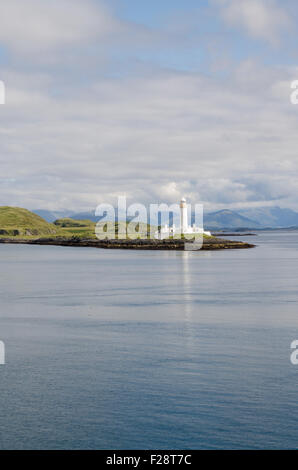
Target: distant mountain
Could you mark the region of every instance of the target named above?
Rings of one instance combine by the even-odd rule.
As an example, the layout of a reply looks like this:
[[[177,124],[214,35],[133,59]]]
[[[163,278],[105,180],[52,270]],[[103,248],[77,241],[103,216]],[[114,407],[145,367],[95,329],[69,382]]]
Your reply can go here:
[[[229,210],[223,210],[207,214],[204,215],[204,225],[205,229],[213,230],[226,229],[237,229],[241,228],[248,229],[259,228],[260,224],[256,221],[244,216],[243,216],[236,212]]]
[[[256,221],[263,227],[282,228],[298,226],[298,213],[290,209],[283,209],[279,207],[263,207],[261,208],[243,209],[238,211],[242,216],[250,218]]]
[[[95,216],[95,211],[92,211],[88,212],[73,213],[70,218],[77,220],[89,220],[93,222],[98,222],[100,218],[101,217]]]
[[[248,229],[277,228],[298,227],[298,213],[290,209],[283,209],[279,207],[263,207],[259,208],[242,209],[235,211],[227,210],[223,210],[211,213],[204,214],[204,225],[206,229],[216,230],[227,229],[231,229],[235,230],[241,228]],[[48,222],[53,222],[58,219],[70,217],[76,220],[89,220],[93,222],[98,222],[101,217],[95,216],[95,211],[89,211],[76,213],[70,210],[60,211],[52,211],[39,209],[32,212],[43,218]],[[154,220],[150,222],[156,226],[158,221]],[[175,223],[179,224],[179,219]],[[117,210],[116,217],[117,219]]]
[[[255,228],[259,228],[260,226],[258,222],[241,215],[236,212],[227,210],[220,211],[204,215],[204,225],[206,229],[218,230],[226,228],[227,229],[231,229],[242,228],[246,229]],[[71,218],[75,220],[89,220],[93,222],[99,222],[100,217],[96,216],[94,211],[87,212],[71,213]],[[155,226],[158,222],[154,220],[150,222]],[[175,222],[179,223],[179,219]],[[58,218],[56,216],[55,220]]]
[[[58,219],[62,218],[69,217],[72,215],[72,211],[48,211],[50,210],[36,209],[38,210],[33,210],[32,212],[38,215],[47,221],[51,223]]]
[[[53,211],[45,210],[39,209],[41,210],[34,210],[33,212],[41,217],[42,217],[47,221],[52,223],[53,222],[60,219],[70,218],[74,220],[88,220],[96,223],[102,218],[98,216],[95,216],[95,211],[89,211],[76,213],[73,211]],[[115,216],[117,219],[117,210],[115,210]]]
[[[95,215],[95,211],[91,211],[89,212],[85,212],[75,213],[71,215],[71,218],[75,220],[87,220],[98,223],[102,217],[98,216]],[[115,208],[115,218],[117,222],[117,208]],[[106,220],[110,220],[109,216],[108,218],[107,216]]]

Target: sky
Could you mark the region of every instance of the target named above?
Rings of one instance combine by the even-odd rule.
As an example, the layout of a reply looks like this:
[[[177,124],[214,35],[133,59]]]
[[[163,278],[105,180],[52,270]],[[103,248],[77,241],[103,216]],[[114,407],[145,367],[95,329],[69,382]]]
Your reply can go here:
[[[298,209],[298,106],[290,103],[291,82],[298,79],[298,6],[296,0],[154,0],[149,2],[134,0],[2,0],[0,20],[0,80],[4,81],[6,89],[6,104],[0,106],[0,204],[37,209],[84,211],[93,209],[100,203],[115,203],[118,196],[127,195],[128,201],[138,203],[177,202],[183,196],[193,203],[203,203],[206,210],[233,209],[276,206]]]

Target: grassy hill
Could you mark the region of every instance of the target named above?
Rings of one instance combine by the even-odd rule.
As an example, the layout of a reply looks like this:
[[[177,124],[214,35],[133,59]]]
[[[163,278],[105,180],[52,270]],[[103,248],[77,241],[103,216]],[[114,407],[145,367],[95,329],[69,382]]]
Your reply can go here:
[[[58,219],[54,222],[54,226],[56,226],[58,230],[59,236],[67,237],[71,237],[75,236],[75,237],[92,239],[96,238],[95,233],[95,228],[96,224],[89,220],[76,220],[69,218],[61,218],[63,219]]]
[[[89,220],[76,220],[69,218],[58,219],[53,224],[46,221],[41,217],[34,213],[22,208],[4,206],[0,208],[0,237],[28,237],[32,238],[45,237],[49,236],[69,238],[75,237],[77,238],[96,239],[95,229],[96,223]],[[140,223],[134,225],[138,225],[138,233],[137,237],[143,238],[147,238],[147,233],[150,229],[149,225]],[[118,232],[118,228],[124,229],[127,224],[124,222],[115,223],[115,231]],[[108,232],[112,232],[111,227],[109,227]],[[105,226],[105,222],[99,224]]]
[[[96,227],[96,223],[90,220],[80,220],[68,218],[59,219],[54,222],[55,226],[59,229],[59,234],[66,237],[73,236],[84,238],[95,239],[96,237],[95,231]],[[147,235],[150,231],[150,226],[144,223],[136,224],[132,223],[133,226],[137,226],[138,233],[137,237],[143,238],[147,238]],[[119,228],[122,232],[127,228],[127,223],[123,222],[115,222],[115,231],[117,235]],[[106,228],[109,230],[104,229],[104,232],[107,232],[107,236],[110,234],[114,233],[114,228],[110,226]],[[99,226],[105,227],[106,222],[99,222]]]
[[[54,221],[54,225],[65,228],[66,227],[86,227],[95,226],[95,223],[89,220],[76,220],[69,218],[61,218],[63,219],[58,219]]]
[[[56,234],[57,230],[55,226],[47,222],[37,215],[25,209],[14,207],[2,206],[0,209],[0,235],[5,236],[44,236]]]

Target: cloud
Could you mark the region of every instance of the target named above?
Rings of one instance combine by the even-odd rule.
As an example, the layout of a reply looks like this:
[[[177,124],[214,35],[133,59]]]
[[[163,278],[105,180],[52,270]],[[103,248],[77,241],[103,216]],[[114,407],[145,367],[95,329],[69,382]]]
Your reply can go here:
[[[101,202],[114,202],[118,194],[126,194],[131,201],[142,202],[175,202],[182,194],[196,202],[204,202],[208,209],[251,202],[277,200],[298,204],[298,196],[294,190],[294,175],[298,173],[298,162],[296,156],[298,114],[287,98],[275,91],[291,76],[291,71],[263,69],[250,63],[248,68],[261,78],[260,85],[253,79],[249,87],[243,72],[248,66],[242,63],[229,80],[211,79],[199,73],[193,74],[158,71],[155,75],[108,79],[98,79],[68,96],[52,95],[48,81],[41,76],[39,85],[36,77],[19,80],[10,75],[10,87],[6,106],[1,109],[0,122],[0,139],[1,173],[6,185],[0,185],[1,203],[33,207],[80,210],[94,207]],[[287,186],[286,182],[291,174],[292,185]]]
[[[69,46],[81,45],[95,38],[100,38],[112,33],[120,28],[120,24],[101,3],[96,3],[91,0],[43,0],[10,0],[1,2],[0,29],[0,42],[16,53],[34,53]]]
[[[262,39],[274,45],[278,44],[280,40],[280,35],[291,27],[291,20],[285,9],[281,7],[273,0],[210,0],[213,4],[220,8],[220,13],[227,25],[235,27],[239,30],[243,29],[252,37],[258,39]]]
[[[261,64],[260,54],[250,50],[251,56],[233,62],[233,67],[224,65],[224,73],[211,74],[209,68],[188,67],[190,59],[188,44],[182,37],[179,51],[185,54],[185,64],[178,69],[158,66],[164,30],[160,30],[157,37],[145,28],[118,19],[99,2],[69,0],[6,0],[2,8],[9,28],[0,17],[0,41],[9,48],[9,60],[1,69],[1,77],[6,85],[6,105],[0,108],[0,156],[1,160],[0,205],[14,205],[35,208],[86,210],[104,202],[115,202],[118,195],[126,194],[131,202],[175,202],[183,195],[195,202],[203,202],[208,210],[226,207],[277,203],[298,208],[298,184],[297,138],[298,108],[290,105],[290,82],[297,77],[297,67]],[[231,11],[226,20],[236,22],[232,13],[239,10],[234,2],[220,1],[221,13]],[[272,20],[262,18],[272,26],[271,31],[280,31],[280,26]],[[220,40],[217,31],[208,33],[207,46],[213,38]],[[41,64],[41,58],[54,57],[53,63]],[[167,46],[176,58],[176,42]],[[99,57],[103,49],[108,61],[104,64]],[[241,13],[239,26],[243,28],[245,14]],[[70,55],[76,65],[75,69],[69,67]],[[225,41],[220,41],[223,51],[229,49]]]

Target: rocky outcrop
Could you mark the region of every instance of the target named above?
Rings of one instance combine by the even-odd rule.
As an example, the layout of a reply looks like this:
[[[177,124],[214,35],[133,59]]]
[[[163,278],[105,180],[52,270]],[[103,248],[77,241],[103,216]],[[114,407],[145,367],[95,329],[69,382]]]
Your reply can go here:
[[[7,237],[12,236],[19,236],[20,234],[19,230],[15,229],[0,229],[0,235],[9,236]]]
[[[77,237],[67,238],[48,238],[30,239],[22,239],[4,238],[0,239],[0,243],[24,244],[39,245],[52,245],[61,246],[84,247],[89,247],[109,249],[122,249],[145,250],[184,250],[184,240],[153,240],[149,239],[133,240],[110,240],[81,239]],[[237,241],[233,241],[216,238],[204,239],[202,250],[242,249],[247,248],[253,248],[255,245]]]

